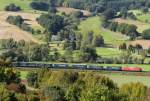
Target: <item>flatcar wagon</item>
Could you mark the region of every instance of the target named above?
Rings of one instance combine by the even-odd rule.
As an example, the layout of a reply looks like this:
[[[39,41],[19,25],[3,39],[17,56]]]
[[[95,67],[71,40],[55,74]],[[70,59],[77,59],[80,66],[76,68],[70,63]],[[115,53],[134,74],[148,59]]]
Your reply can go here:
[[[122,67],[114,66],[107,66],[107,69],[105,70],[114,71],[121,71],[122,69]]]
[[[103,66],[98,66],[90,65],[86,67],[88,68],[86,69],[93,70],[103,70]]]
[[[67,64],[52,64],[52,67],[55,68],[65,68],[63,69],[68,68],[69,68],[69,65]]]
[[[83,64],[73,64],[70,66],[74,69],[87,69],[87,65]]]

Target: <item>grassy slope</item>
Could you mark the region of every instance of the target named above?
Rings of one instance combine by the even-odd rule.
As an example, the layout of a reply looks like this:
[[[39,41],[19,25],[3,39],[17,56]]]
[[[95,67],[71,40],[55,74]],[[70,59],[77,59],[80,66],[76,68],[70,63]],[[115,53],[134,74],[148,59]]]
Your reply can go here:
[[[96,17],[92,17],[85,19],[87,20],[81,21],[81,22],[79,26],[80,31],[84,34],[87,32],[92,30],[95,34],[101,34],[103,37],[105,41],[105,45],[106,44],[117,46],[121,43],[123,43],[125,41],[125,37],[119,33],[117,33],[104,29],[100,26],[101,22],[100,18],[97,15]],[[97,48],[97,53],[102,56],[115,56],[121,53],[118,49],[112,48]]]
[[[118,33],[117,33],[104,29],[100,26],[101,22],[100,18],[97,16],[95,17],[91,17],[81,22],[80,26],[79,27],[81,31],[83,34],[87,32],[92,30],[92,32],[93,30],[95,34],[100,34],[104,37],[105,41],[106,44],[110,44],[117,45],[121,43],[125,40],[125,37],[122,35]]]
[[[135,24],[138,26],[138,30],[141,32],[146,29],[150,28],[150,18],[149,20],[150,16],[150,12],[145,14],[144,14],[139,10],[132,10],[129,12],[132,12],[136,15],[137,19],[141,22],[143,22],[143,25],[139,25]]]
[[[115,75],[110,74],[106,75],[103,75],[109,77],[111,79],[120,86],[127,83],[134,82],[140,82],[144,84],[145,85],[150,87],[150,81],[149,76],[129,76],[123,75],[119,75],[113,74]]]

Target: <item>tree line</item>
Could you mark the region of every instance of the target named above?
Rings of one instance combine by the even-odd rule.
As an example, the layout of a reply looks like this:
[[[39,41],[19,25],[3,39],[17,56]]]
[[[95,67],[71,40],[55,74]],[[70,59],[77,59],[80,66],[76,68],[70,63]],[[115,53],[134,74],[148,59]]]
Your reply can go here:
[[[123,8],[126,8],[127,10],[132,9],[142,9],[146,7],[149,8],[150,6],[150,1],[148,0],[135,0],[137,1],[133,0],[81,0],[83,1],[75,0],[47,0],[36,0],[31,3],[31,7],[35,9],[46,10],[48,10],[48,6],[53,7],[55,7],[50,4],[56,5],[54,6],[59,6],[70,7],[78,9],[87,10],[94,13],[101,13],[108,9],[110,9],[114,10],[118,12],[119,11]]]

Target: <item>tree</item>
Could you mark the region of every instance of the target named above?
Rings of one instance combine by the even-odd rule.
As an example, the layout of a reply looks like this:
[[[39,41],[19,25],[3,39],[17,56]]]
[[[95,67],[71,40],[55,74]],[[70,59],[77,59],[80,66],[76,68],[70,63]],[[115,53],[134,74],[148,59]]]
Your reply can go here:
[[[78,58],[79,56],[79,61],[82,62],[96,61],[97,57],[97,54],[95,48],[91,46],[83,46],[85,47],[81,47],[80,52]]]
[[[126,19],[127,18],[127,14],[128,14],[127,8],[124,7],[123,9],[122,7],[119,15],[123,18]]]
[[[120,92],[121,92],[127,95],[127,97],[128,101],[144,101],[145,97],[144,99],[145,96],[147,87],[140,83],[128,83],[130,84],[125,84],[120,88]]]
[[[118,22],[111,22],[111,23],[108,27],[110,30],[116,32],[118,26]]]
[[[135,47],[133,45],[129,45],[128,48],[129,51],[133,53],[135,53]]]
[[[145,13],[149,12],[149,8],[148,7],[144,7],[141,9],[143,13]]]
[[[21,27],[21,25],[24,21],[24,20],[21,16],[17,15],[19,16],[8,16],[6,20],[8,23],[16,25],[19,27]]]
[[[145,39],[150,39],[150,29],[147,29],[143,31],[142,34],[142,38]]]
[[[83,101],[121,101],[119,99],[115,97],[116,93],[115,95],[115,91],[113,91],[109,90],[106,86],[100,85],[102,86],[95,85],[97,86],[93,86],[92,88],[89,88],[91,89],[87,91],[87,93],[82,100]]]
[[[64,18],[61,16],[53,14],[50,15],[46,14],[42,14],[37,20],[39,24],[43,26],[45,29],[46,27],[46,31],[48,31],[52,33],[54,35],[56,35],[58,31],[59,32],[64,26]]]
[[[8,84],[12,83],[16,83],[19,84],[21,80],[20,77],[20,72],[14,70],[14,69],[11,68],[6,70],[6,75],[5,82]]]
[[[56,1],[54,0],[49,0],[49,7],[48,11],[50,14],[53,13],[55,14],[57,11],[56,7],[55,6]]]
[[[105,16],[105,19],[109,20],[107,19],[111,19],[115,17],[116,13],[115,11],[111,9],[107,9],[103,14],[104,18]]]
[[[94,36],[92,35],[94,34],[93,31],[88,31],[90,32],[87,32],[83,39],[82,44],[81,48],[82,47],[84,47],[86,45],[92,45],[92,41]]]
[[[20,11],[22,9],[20,7],[15,5],[15,4],[12,3],[8,5],[5,7],[6,12],[7,11]]]
[[[74,17],[78,18],[82,18],[84,15],[82,11],[77,11],[73,13]]]
[[[48,59],[49,52],[49,48],[45,45],[37,45],[33,47],[33,50],[31,56],[32,60],[37,61],[47,61]]]
[[[46,86],[44,90],[44,94],[47,98],[48,96],[49,101],[66,101],[64,96],[65,96],[64,92],[60,87],[56,86],[47,86],[47,88]]]
[[[124,43],[120,45],[119,48],[121,50],[126,50],[127,48],[127,47],[126,43]]]
[[[48,11],[49,7],[50,6],[46,3],[42,2],[34,2],[34,1],[30,3],[30,7],[37,10],[41,10]]]
[[[94,47],[99,47],[104,46],[104,40],[102,36],[101,35],[98,35],[94,36],[94,38],[92,44]]]
[[[35,72],[30,72],[27,74],[27,78],[26,76],[28,83],[28,85],[36,88],[38,87],[38,74]]]
[[[135,48],[138,54],[139,54],[142,49],[143,51],[143,49],[142,45],[138,44],[136,44]]]

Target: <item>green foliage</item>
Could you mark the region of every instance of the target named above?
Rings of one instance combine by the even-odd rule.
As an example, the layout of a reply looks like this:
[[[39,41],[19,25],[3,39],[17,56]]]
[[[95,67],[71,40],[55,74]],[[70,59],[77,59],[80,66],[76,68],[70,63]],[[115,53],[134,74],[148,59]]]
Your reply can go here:
[[[22,9],[20,7],[15,5],[15,4],[12,3],[12,4],[7,5],[5,8],[6,11],[20,11]]]
[[[60,87],[54,86],[50,87],[45,87],[44,92],[44,94],[47,98],[48,96],[49,101],[65,101],[64,94],[64,92]]]
[[[120,91],[128,96],[128,101],[144,101],[145,98],[146,100],[145,96],[147,92],[148,88],[147,90],[147,87],[140,83],[128,83],[130,84],[126,84],[121,87]]]
[[[15,25],[22,29],[26,31],[32,32],[33,30],[29,25],[25,23],[23,18],[22,17],[18,15],[19,16],[8,16],[6,20],[8,23]]]
[[[6,20],[8,21],[6,22],[10,22],[8,23],[16,25],[20,27],[21,25],[24,21],[24,19],[20,16],[8,16]]]
[[[131,40],[137,39],[135,38],[139,36],[139,33],[137,31],[137,26],[135,25],[123,23],[118,24],[117,22],[109,22],[106,24],[108,25],[102,27],[108,28],[112,31],[113,31],[117,32],[115,31],[121,32],[121,33],[126,35],[130,37]],[[107,21],[104,20],[104,23],[106,23]]]
[[[26,76],[29,86],[32,86],[36,88],[38,87],[38,74],[35,72],[30,72],[27,74],[27,78]]]
[[[49,48],[45,45],[37,45],[33,47],[33,50],[31,54],[31,57],[33,61],[47,61],[48,60],[49,52]]]
[[[150,39],[150,29],[146,29],[148,30],[144,30],[142,34],[142,38],[145,39]]]
[[[63,17],[62,17],[58,15],[53,14],[49,15],[48,14],[44,14],[42,15],[37,19],[38,23],[48,30],[50,32],[52,32],[52,34],[57,34],[57,32],[59,32],[64,26],[63,20],[64,21]]]
[[[77,11],[73,13],[74,17],[78,18],[82,18],[84,16],[83,12],[79,11]]]

